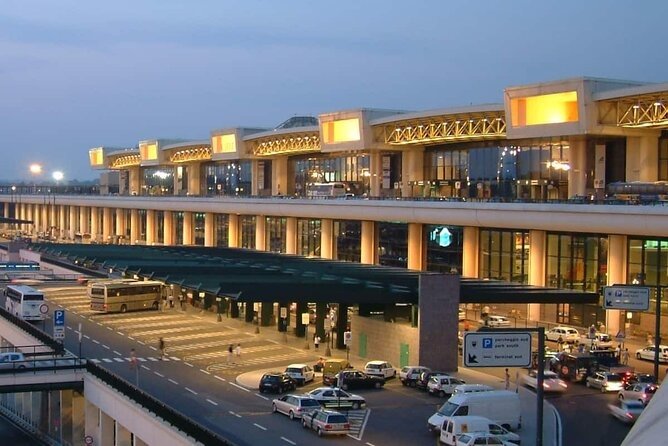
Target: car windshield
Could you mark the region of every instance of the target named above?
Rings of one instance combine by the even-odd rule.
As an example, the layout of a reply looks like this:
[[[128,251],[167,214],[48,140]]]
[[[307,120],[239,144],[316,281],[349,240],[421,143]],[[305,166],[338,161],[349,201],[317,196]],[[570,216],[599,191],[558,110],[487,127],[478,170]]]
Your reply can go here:
[[[370,369],[379,369],[382,367],[379,365],[374,364],[371,364],[367,365],[367,368]]]
[[[279,380],[279,377],[277,376],[265,376],[263,379],[266,381],[270,381],[274,382]]]
[[[456,411],[459,406],[456,404],[452,403],[448,401],[448,402],[445,403],[439,408],[438,413],[444,416],[450,416]]]
[[[286,373],[301,373],[302,369],[300,368],[287,368],[286,371]]]
[[[617,382],[622,380],[621,376],[617,375],[607,375],[607,380],[611,382]]]
[[[317,401],[312,399],[305,399],[301,400],[301,406],[304,407],[317,407],[321,404]]]
[[[343,415],[339,415],[341,414],[337,415],[330,415],[328,419],[328,423],[346,423],[348,422],[347,418]]]

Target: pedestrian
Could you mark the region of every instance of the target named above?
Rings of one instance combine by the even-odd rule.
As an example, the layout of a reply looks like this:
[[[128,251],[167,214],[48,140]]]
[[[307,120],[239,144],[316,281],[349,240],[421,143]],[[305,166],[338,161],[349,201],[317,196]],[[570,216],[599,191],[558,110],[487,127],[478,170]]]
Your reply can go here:
[[[651,333],[648,332],[647,337],[647,346],[652,346],[653,344],[653,338],[651,334]]]
[[[557,342],[558,350],[561,351],[563,350],[563,338],[560,334],[557,340]]]
[[[230,343],[228,347],[227,364],[232,364],[233,356],[233,345],[231,344]]]
[[[624,348],[626,349],[621,353],[621,360],[623,365],[628,365],[629,358],[630,354],[629,353],[628,348]]]
[[[174,307],[174,297],[172,293],[170,291],[170,295],[169,293],[168,298],[169,308],[173,309]]]
[[[615,350],[615,357],[618,361],[621,360],[621,346],[622,345],[618,344]]]
[[[314,339],[314,345],[316,350],[318,350],[321,339],[320,336],[316,335]]]
[[[136,353],[134,348],[132,348],[130,352],[130,359],[129,361],[131,370],[135,370],[137,366],[137,360]]]
[[[163,337],[160,337],[159,340],[160,359],[161,360],[163,360],[165,353],[165,342]]]
[[[505,390],[509,390],[510,382],[510,376],[508,368],[506,368],[505,371],[505,378],[504,376],[505,382]]]
[[[471,329],[470,328],[469,322],[470,321],[466,320],[464,322],[464,331],[467,332]]]
[[[236,357],[240,358],[241,356],[241,345],[239,342],[235,348],[235,353]]]

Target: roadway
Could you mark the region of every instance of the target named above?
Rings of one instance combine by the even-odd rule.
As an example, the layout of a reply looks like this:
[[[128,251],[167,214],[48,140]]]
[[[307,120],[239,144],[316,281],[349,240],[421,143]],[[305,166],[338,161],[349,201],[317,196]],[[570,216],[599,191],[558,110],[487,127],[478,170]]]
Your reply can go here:
[[[191,307],[184,312],[175,309],[155,312],[138,312],[123,314],[101,314],[90,311],[84,287],[73,285],[39,287],[45,290],[50,307],[49,314],[60,305],[67,310],[65,347],[76,355],[79,350],[79,323],[82,327],[81,344],[82,356],[135,383],[138,387],[205,426],[239,444],[312,444],[317,440],[314,433],[302,429],[298,423],[289,421],[287,417],[271,414],[271,397],[237,384],[236,376],[250,371],[275,369],[282,370],[287,364],[298,362],[313,364],[324,351],[304,350],[304,340],[277,333],[275,327],[263,327],[259,336],[251,326],[242,321],[224,318],[222,322],[217,322],[211,313],[202,313]],[[369,410],[353,413],[354,439],[348,437],[327,440],[337,444],[357,444],[357,439],[369,446],[413,444],[433,445],[436,439],[426,430],[426,420],[444,400],[401,386],[398,380],[389,380],[385,389],[355,392],[366,397]],[[565,395],[548,400],[559,409],[564,426],[564,444],[620,445],[629,428],[621,424],[608,415],[606,404],[614,399],[614,394],[604,395],[579,385],[572,385]],[[242,344],[242,358],[233,358],[235,364],[227,364],[227,346]],[[488,369],[487,379],[500,385],[503,370]],[[140,365],[136,371],[130,369],[129,360],[131,348],[136,350]],[[167,357],[161,361],[157,349],[159,337],[165,338]],[[651,371],[652,363],[630,360],[642,371]],[[350,358],[354,365],[361,366],[365,362],[360,358]],[[51,319],[43,324],[48,334],[51,330]],[[523,444],[532,444],[532,440],[523,433]],[[299,390],[306,392],[318,384],[310,384]],[[629,346],[629,351],[634,352],[636,346]]]

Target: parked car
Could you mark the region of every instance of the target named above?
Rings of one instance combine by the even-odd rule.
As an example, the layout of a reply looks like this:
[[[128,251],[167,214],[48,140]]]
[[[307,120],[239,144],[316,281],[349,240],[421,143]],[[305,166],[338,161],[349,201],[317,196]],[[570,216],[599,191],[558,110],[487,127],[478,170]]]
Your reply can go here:
[[[350,408],[356,410],[362,408],[366,403],[365,399],[359,395],[351,394],[341,389],[334,387],[320,387],[308,392],[309,396],[317,400],[321,406],[328,408]]]
[[[552,341],[557,342],[561,336],[562,342],[567,343],[578,343],[580,340],[580,333],[576,329],[569,327],[561,326],[557,326],[552,328],[545,332],[545,337],[548,341]]]
[[[543,388],[544,392],[562,393],[566,391],[568,386],[556,373],[549,371],[544,372]],[[523,375],[522,380],[523,384],[534,389],[537,389],[537,384],[538,374],[537,370],[530,370],[527,375]]]
[[[281,393],[291,390],[295,390],[297,388],[297,384],[290,376],[285,373],[279,372],[271,372],[263,374],[259,384],[259,389],[260,393],[268,392]]]
[[[378,389],[384,386],[385,382],[384,378],[367,374],[363,372],[355,370],[343,370],[337,375],[336,382],[343,390],[365,388],[374,388]]]
[[[595,332],[592,338],[590,335],[581,337],[580,342],[592,350],[613,349],[613,340],[611,336],[607,333]]]
[[[640,401],[622,400],[612,404],[608,404],[608,408],[612,416],[613,416],[621,421],[629,424],[634,423],[643,411],[645,406]]]
[[[335,377],[341,370],[348,369],[352,368],[348,360],[344,359],[329,359],[324,362],[323,369],[323,385],[335,385]]]
[[[427,421],[428,429],[433,432],[439,432],[445,421],[451,417],[467,415],[485,417],[508,430],[515,430],[521,428],[521,419],[520,398],[518,393],[504,390],[496,390],[485,392],[462,393],[451,396]]]
[[[494,315],[487,316],[487,320],[482,322],[489,327],[510,327],[511,325],[510,321],[507,317]]]
[[[457,439],[456,446],[471,446],[494,445],[499,445],[504,446],[513,445],[513,443],[507,442],[503,440],[497,436],[492,434],[479,432],[469,433],[460,435]]]
[[[290,419],[301,418],[303,414],[320,408],[321,407],[318,401],[306,395],[295,395],[290,394],[274,399],[272,402],[272,411],[275,413],[282,413],[290,417]]]
[[[460,322],[465,320],[466,318],[466,310],[461,308],[459,308],[458,320],[460,321]]]
[[[419,378],[421,373],[432,371],[428,367],[418,366],[405,366],[400,370],[399,375],[400,380],[402,385],[406,386],[415,387],[416,382]]]
[[[285,372],[287,374],[293,379],[297,382],[297,385],[301,386],[308,382],[313,381],[315,376],[315,372],[310,366],[303,364],[291,364],[286,367]]]
[[[396,377],[397,370],[393,368],[392,364],[386,361],[374,360],[366,363],[365,368],[365,373],[375,376],[383,377],[384,379]]]
[[[643,383],[654,384],[658,384],[658,380],[655,376],[651,374],[636,373],[632,373],[627,376],[626,380],[625,380],[627,384]]]
[[[445,375],[435,375],[431,377],[427,386],[430,395],[437,395],[441,397],[445,397],[447,395],[452,395],[456,386],[463,384],[465,384],[465,381],[451,376]]]
[[[655,355],[655,346],[653,345],[642,348],[636,351],[636,358],[645,360],[654,361]],[[668,346],[664,345],[659,345],[659,362],[668,362]]]
[[[487,418],[479,416],[456,416],[445,419],[440,431],[440,442],[445,445],[454,446],[458,437],[464,434],[476,432],[492,434],[503,440],[516,444],[520,444],[521,440],[520,435],[509,431]]]
[[[431,377],[435,375],[447,375],[447,372],[435,371],[430,371],[428,372],[422,372],[419,378],[415,384],[416,388],[427,391],[428,389],[428,384]]]
[[[636,383],[627,385],[624,389],[619,391],[618,398],[621,400],[633,400],[641,402],[643,405],[647,405],[658,389],[658,385],[651,383]]]
[[[590,388],[591,387],[599,389],[602,392],[617,391],[622,390],[623,386],[623,382],[621,377],[619,374],[603,372],[599,371],[590,376],[586,377],[586,387]]]
[[[319,436],[328,435],[347,435],[350,431],[350,424],[347,417],[339,412],[323,409],[318,409],[302,416],[302,426],[307,429],[314,430]]]
[[[26,368],[26,361],[23,353],[19,352],[4,352],[0,354],[0,369],[22,369]]]

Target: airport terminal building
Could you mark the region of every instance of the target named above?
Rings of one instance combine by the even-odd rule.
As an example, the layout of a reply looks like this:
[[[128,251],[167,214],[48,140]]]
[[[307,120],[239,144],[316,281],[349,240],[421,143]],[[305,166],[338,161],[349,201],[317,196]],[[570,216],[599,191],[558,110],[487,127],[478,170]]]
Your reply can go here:
[[[579,326],[603,323],[611,334],[630,330],[637,335],[653,331],[657,296],[668,283],[668,204],[668,131],[668,84],[651,84],[595,78],[576,78],[504,89],[504,103],[424,111],[357,109],[289,119],[276,128],[224,127],[199,140],[147,139],[128,149],[101,146],[89,150],[91,167],[104,172],[104,181],[99,195],[67,195],[47,189],[18,190],[7,185],[1,193],[5,216],[33,221],[22,230],[66,239],[105,243],[234,247],[412,269],[460,274],[464,277],[591,292],[612,284],[637,284],[652,287],[650,309],[645,312],[604,311],[600,305],[588,303],[539,303],[517,299],[493,306],[492,311],[532,319]]]

